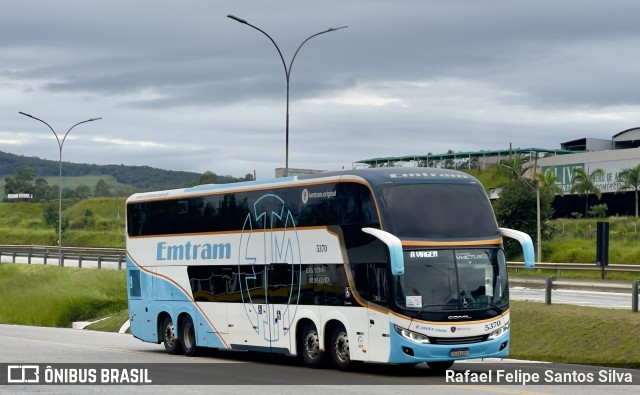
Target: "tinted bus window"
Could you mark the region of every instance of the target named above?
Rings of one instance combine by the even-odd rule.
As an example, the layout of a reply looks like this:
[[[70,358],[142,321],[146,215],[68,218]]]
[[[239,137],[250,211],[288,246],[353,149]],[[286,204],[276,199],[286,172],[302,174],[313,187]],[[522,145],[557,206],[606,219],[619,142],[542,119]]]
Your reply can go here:
[[[285,207],[291,214],[297,227],[312,226],[353,225],[360,227],[375,226],[379,223],[377,213],[370,190],[365,185],[354,183],[332,183],[252,192],[231,193],[189,197],[174,199],[129,203],[127,207],[127,229],[129,236],[148,236],[152,235],[218,232],[241,230],[248,214],[254,211],[282,211],[281,202],[285,202]],[[260,199],[269,195],[278,197],[278,199]]]
[[[399,237],[416,238],[453,239],[495,236],[499,231],[490,202],[484,191],[478,184],[408,184],[402,185],[396,184],[381,188],[381,199],[385,209],[385,218],[391,232]]]

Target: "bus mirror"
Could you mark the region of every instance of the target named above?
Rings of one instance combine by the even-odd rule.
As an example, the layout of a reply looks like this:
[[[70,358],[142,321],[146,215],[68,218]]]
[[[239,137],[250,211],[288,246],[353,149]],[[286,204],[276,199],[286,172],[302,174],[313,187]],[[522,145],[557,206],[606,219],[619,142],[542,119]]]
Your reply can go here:
[[[500,228],[500,233],[504,236],[512,238],[516,240],[521,244],[523,252],[524,259],[524,263],[526,268],[533,268],[535,265],[534,249],[533,244],[531,237],[527,234],[523,232],[511,229],[505,228]]]
[[[362,228],[363,232],[370,234],[377,238],[387,245],[389,251],[391,270],[393,276],[404,275],[404,261],[402,244],[399,238],[392,234],[382,230],[374,228]]]

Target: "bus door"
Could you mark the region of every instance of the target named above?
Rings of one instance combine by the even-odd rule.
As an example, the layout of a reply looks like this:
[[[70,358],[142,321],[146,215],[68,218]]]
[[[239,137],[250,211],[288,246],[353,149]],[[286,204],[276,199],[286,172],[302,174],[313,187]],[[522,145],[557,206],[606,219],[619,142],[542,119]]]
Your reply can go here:
[[[368,355],[371,361],[384,362],[388,361],[389,356],[390,338],[390,327],[388,309],[387,310],[389,296],[387,274],[387,264],[383,262],[369,264],[367,273],[368,281],[367,298],[369,301],[368,312],[369,334],[369,351]]]
[[[292,321],[297,305],[300,276],[300,265],[294,265],[286,263],[271,263],[267,271],[267,280],[268,284],[267,295],[268,328],[269,332],[271,351],[278,353],[290,353],[292,341],[290,334],[293,325]]]
[[[366,301],[367,305],[367,314],[366,321],[368,326],[367,331],[367,341],[362,345],[367,349],[366,358],[372,361],[384,362],[388,361],[389,356],[390,338],[390,329],[388,307],[389,298],[388,275],[388,263],[382,261],[374,262],[352,264],[351,267],[356,287],[360,297]]]

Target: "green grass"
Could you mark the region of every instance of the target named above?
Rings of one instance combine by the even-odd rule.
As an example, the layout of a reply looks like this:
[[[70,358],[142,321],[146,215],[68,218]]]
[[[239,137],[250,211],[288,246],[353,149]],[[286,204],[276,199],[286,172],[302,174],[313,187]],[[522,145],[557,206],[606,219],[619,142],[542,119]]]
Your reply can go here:
[[[640,368],[640,338],[637,334],[640,323],[640,314],[627,311],[555,304],[549,305],[538,303],[511,301],[512,336],[510,354],[510,358],[566,363],[586,364],[607,366],[618,365]]]
[[[100,317],[101,320],[89,325],[84,329],[92,330],[112,332],[117,332],[121,327],[129,318],[127,308],[104,317]]]
[[[62,327],[70,327],[72,322],[90,320],[122,311],[127,306],[126,283],[126,273],[122,271],[90,269],[66,268],[52,266],[0,263],[0,323],[41,326]]]
[[[125,208],[126,198],[92,198],[83,200],[67,199],[63,200],[63,218],[69,219],[69,227],[63,234],[63,246],[92,247],[124,247],[125,215]],[[57,213],[58,201],[47,203],[0,203],[0,244],[21,245],[57,245],[57,231],[51,226],[46,224],[43,214],[48,206],[54,205]]]

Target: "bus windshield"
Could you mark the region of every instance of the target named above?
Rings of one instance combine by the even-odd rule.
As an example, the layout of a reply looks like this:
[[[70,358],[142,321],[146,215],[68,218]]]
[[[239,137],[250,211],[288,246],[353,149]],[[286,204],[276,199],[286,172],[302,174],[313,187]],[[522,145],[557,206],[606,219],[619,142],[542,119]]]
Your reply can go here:
[[[459,239],[496,236],[499,231],[490,202],[483,188],[476,184],[449,184],[423,183],[421,184],[399,184],[389,185],[381,188],[380,195],[387,229],[391,233],[401,238]]]
[[[481,249],[431,250],[408,250],[404,252],[405,273],[397,278],[394,291],[397,305],[402,308],[424,312],[435,312],[445,310],[485,309],[506,306],[508,302],[508,292],[506,262],[503,251],[498,248],[479,248]]]

